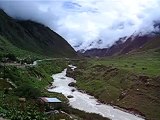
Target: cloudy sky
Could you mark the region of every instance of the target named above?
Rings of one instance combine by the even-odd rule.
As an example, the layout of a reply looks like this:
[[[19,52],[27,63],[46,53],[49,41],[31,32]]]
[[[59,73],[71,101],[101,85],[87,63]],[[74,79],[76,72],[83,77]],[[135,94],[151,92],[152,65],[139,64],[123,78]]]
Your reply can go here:
[[[11,16],[15,18],[27,20],[29,19],[35,21],[42,23],[49,27],[58,33],[66,39],[76,50],[83,49],[98,48],[102,48],[107,47],[112,44],[121,37],[130,36],[130,35],[140,33],[138,32],[146,33],[154,30],[153,26],[154,22],[160,20],[160,0],[0,0],[0,7]]]

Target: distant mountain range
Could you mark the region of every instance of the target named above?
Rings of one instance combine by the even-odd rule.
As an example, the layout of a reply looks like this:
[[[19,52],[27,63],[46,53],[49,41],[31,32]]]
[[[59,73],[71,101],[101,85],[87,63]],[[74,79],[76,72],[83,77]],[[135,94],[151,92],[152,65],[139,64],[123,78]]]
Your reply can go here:
[[[17,54],[17,55],[21,53],[21,54],[26,53],[32,53],[45,56],[54,57],[71,57],[76,56],[76,52],[75,51],[68,42],[59,35],[53,31],[49,28],[41,24],[28,20],[26,21],[16,20],[10,17],[2,10],[0,10],[0,54],[11,53]]]
[[[49,28],[39,23],[34,22],[29,20],[24,21],[20,20],[17,20],[10,17],[2,10],[0,10],[0,55],[2,54],[13,53],[17,55],[28,55],[32,54],[45,56],[54,57],[73,57],[77,55],[76,51],[69,44],[66,40],[56,33]],[[99,49],[97,48],[91,49],[84,51],[82,50],[77,52],[81,55],[89,57],[102,57],[119,55],[126,54],[134,52],[147,51],[152,49],[158,51],[160,51],[160,25],[159,23],[155,23],[154,27],[156,28],[156,32],[153,32],[149,34],[144,35],[138,34],[140,35],[133,35],[129,37],[120,38],[120,39],[116,41],[113,45],[107,48]]]
[[[85,52],[77,51],[84,56],[93,57],[99,57],[112,56],[126,54],[134,52],[147,51],[152,49],[155,50],[159,50],[160,52],[160,32],[158,31],[148,34],[144,35],[139,35],[133,36],[133,35],[127,38],[128,37],[121,38],[112,45],[111,47],[107,48],[100,49],[96,48],[84,51]],[[159,27],[160,29],[160,24],[156,24],[155,27]]]

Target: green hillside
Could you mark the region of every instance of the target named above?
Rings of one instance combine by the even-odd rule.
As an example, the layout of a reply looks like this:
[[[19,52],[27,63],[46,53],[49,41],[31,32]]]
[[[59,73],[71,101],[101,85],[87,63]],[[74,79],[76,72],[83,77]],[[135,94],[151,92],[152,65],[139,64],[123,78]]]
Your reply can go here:
[[[140,114],[144,116],[149,120],[159,120],[160,116],[160,93],[157,91],[160,91],[160,52],[154,49],[148,50],[141,52],[136,52],[124,55],[118,56],[95,59],[86,59],[82,60],[72,61],[72,64],[76,64],[77,68],[74,72],[71,70],[68,71],[68,75],[76,79],[77,81],[76,86],[80,89],[85,91],[90,94],[94,96],[99,100],[104,103],[120,106],[121,107],[135,112]]]
[[[67,41],[66,41],[60,36],[47,27],[41,24],[30,21],[19,21],[14,19],[10,17],[1,10],[0,11],[0,45],[1,53],[10,52],[15,52],[18,56],[20,52],[21,53],[24,53],[24,55],[29,54],[38,54],[43,56],[56,57],[72,57],[76,55],[76,53],[73,48],[69,45]],[[17,50],[19,53],[16,52]]]

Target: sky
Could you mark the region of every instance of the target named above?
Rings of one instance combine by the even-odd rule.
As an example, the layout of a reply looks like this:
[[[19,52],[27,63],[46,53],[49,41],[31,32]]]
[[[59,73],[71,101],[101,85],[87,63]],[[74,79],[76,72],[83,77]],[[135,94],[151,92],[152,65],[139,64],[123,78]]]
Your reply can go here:
[[[96,48],[105,48],[111,45],[120,38],[127,36],[135,35],[140,33],[145,34],[155,30],[154,29],[153,24],[158,21],[160,21],[160,0],[0,0],[0,7],[8,14],[13,17],[17,19],[28,20],[32,20],[43,24],[49,27],[56,32],[66,39],[76,50]]]

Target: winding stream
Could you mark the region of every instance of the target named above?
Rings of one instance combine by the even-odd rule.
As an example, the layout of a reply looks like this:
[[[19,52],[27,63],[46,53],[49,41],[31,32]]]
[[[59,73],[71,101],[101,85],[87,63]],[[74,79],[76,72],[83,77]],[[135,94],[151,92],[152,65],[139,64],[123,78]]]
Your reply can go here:
[[[52,76],[54,80],[53,85],[54,87],[52,89],[48,89],[48,91],[53,92],[61,93],[67,97],[68,96],[73,96],[73,98],[68,98],[69,100],[70,105],[74,108],[85,111],[86,112],[99,114],[105,117],[109,118],[113,120],[144,120],[144,119],[133,114],[125,112],[116,108],[112,107],[112,106],[100,103],[92,96],[89,95],[85,93],[83,93],[79,91],[74,87],[71,87],[67,85],[72,82],[76,82],[73,78],[67,77],[66,78],[66,73],[67,69],[66,69],[60,73],[56,74],[55,74]],[[70,65],[71,69],[73,70],[77,67]],[[74,90],[76,91],[72,92],[74,88]]]

